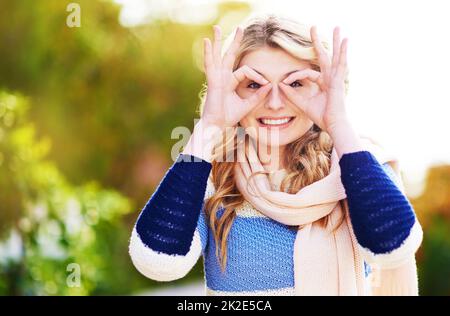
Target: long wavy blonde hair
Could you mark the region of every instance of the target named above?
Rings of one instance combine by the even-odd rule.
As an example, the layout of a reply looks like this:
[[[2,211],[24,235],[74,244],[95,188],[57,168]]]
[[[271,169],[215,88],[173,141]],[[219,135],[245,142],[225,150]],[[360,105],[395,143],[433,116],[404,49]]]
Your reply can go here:
[[[226,268],[227,258],[227,239],[236,215],[235,210],[245,202],[244,198],[237,188],[234,177],[234,166],[238,161],[228,162],[227,157],[236,157],[237,139],[237,130],[233,133],[227,133],[222,140],[214,149],[211,176],[215,191],[212,196],[206,199],[204,207],[206,217],[213,234],[216,246],[216,255],[224,272]],[[249,17],[242,25],[244,30],[242,42],[236,56],[233,70],[237,69],[242,59],[246,53],[265,47],[280,48],[293,56],[305,61],[308,61],[313,69],[320,71],[318,60],[310,36],[308,27],[289,18],[268,14]],[[295,141],[287,145],[283,155],[284,164],[288,173],[281,183],[280,190],[291,193],[296,193],[302,188],[325,177],[329,174],[331,159],[332,141],[329,135],[314,124],[305,134]],[[207,91],[206,82],[201,92],[200,114],[202,113]],[[229,47],[233,34],[230,34],[224,42],[222,54]],[[328,216],[319,221],[324,226],[328,225]],[[344,219],[343,218],[333,230],[337,229]],[[297,230],[299,226],[290,226],[289,228]],[[324,41],[323,46],[328,50],[328,45]],[[218,213],[222,208],[223,214],[218,217]]]

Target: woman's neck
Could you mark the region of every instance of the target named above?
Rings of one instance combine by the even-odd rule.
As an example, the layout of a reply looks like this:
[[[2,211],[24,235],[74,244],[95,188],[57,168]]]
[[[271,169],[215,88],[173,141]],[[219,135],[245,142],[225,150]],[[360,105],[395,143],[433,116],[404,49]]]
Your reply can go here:
[[[258,151],[258,155],[261,162],[265,170],[270,172],[279,170],[285,168],[284,163],[283,155],[284,155],[285,146],[260,148],[265,146],[259,146]]]

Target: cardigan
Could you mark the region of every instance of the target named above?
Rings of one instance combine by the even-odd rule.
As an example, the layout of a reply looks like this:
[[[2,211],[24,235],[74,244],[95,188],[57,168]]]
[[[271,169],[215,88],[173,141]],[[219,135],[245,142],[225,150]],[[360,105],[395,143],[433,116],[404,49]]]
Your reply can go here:
[[[182,278],[191,270],[201,256],[203,257],[206,295],[294,295],[293,247],[297,231],[265,216],[246,201],[239,207],[235,209],[236,214],[227,241],[227,264],[225,273],[222,272],[217,258],[215,241],[204,212],[204,201],[215,193],[210,176],[212,164],[194,156],[180,154],[165,175],[139,215],[130,238],[129,253],[136,269],[148,278],[158,281],[170,281]],[[341,178],[347,197],[350,217],[357,241],[363,251],[370,256],[383,259],[389,257],[403,255],[409,247],[415,251],[415,245],[421,241],[421,230],[412,206],[403,192],[401,180],[387,163],[380,165],[372,154],[366,151],[343,154],[340,160]],[[370,295],[371,266],[364,261],[367,294]],[[223,213],[223,208],[219,208],[217,215],[219,219]]]

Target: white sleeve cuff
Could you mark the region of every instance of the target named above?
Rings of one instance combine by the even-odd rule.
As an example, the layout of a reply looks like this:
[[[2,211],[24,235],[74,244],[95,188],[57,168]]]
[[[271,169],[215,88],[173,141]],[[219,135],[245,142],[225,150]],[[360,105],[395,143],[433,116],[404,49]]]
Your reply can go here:
[[[170,255],[155,251],[150,248],[143,243],[134,226],[129,245],[129,253],[134,265],[139,272],[149,278],[158,281],[171,281],[179,279],[187,275],[196,263],[201,255],[202,247],[200,236],[197,228],[195,231],[189,252],[185,255]]]
[[[390,269],[398,267],[402,265],[414,255],[417,250],[420,246],[422,242],[423,236],[423,231],[421,226],[417,219],[414,224],[410,231],[409,235],[399,247],[388,253],[382,254],[376,254],[371,251],[367,248],[360,246],[361,253],[368,264],[381,269]]]

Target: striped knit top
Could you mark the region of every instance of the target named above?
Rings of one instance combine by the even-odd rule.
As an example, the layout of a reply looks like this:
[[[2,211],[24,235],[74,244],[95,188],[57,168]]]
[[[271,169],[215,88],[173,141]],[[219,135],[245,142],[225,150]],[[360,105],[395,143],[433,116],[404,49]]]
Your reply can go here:
[[[247,202],[235,210],[236,215],[227,239],[227,266],[223,274],[216,253],[216,245],[204,211],[204,201],[214,193],[214,188],[210,178],[211,164],[196,157],[180,154],[177,160],[166,173],[164,177],[141,212],[131,235],[129,251],[133,263],[141,273],[151,279],[159,281],[171,281],[184,277],[203,255],[206,295],[294,295],[294,274],[293,249],[297,230],[265,216]],[[382,264],[384,260],[390,261],[413,255],[420,245],[422,238],[422,231],[411,205],[404,194],[401,181],[387,163],[380,165],[372,154],[366,151],[342,155],[340,162],[341,179],[346,191],[352,225],[363,254],[367,259],[364,264],[367,294],[370,295],[371,264]],[[218,219],[223,215],[223,207],[218,210]]]

